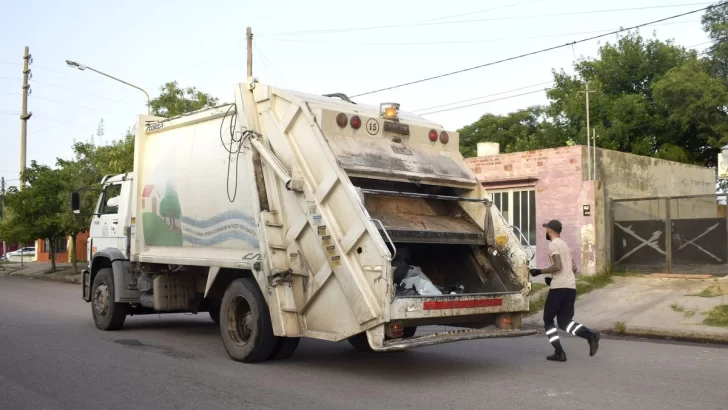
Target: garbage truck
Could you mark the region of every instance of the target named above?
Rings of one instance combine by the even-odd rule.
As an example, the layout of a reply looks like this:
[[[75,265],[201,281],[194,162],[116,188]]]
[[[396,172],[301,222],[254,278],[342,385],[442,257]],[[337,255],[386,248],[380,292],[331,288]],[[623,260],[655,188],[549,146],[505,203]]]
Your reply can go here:
[[[119,175],[106,175],[101,182],[101,193],[92,214],[88,247],[89,268],[83,271],[83,299],[90,304],[95,326],[104,331],[120,330],[129,315],[206,311],[219,326],[222,341],[231,359],[248,363],[291,357],[303,336],[334,342],[348,340],[355,349],[385,352],[466,340],[533,335],[535,331],[521,330],[521,316],[529,307],[528,257],[518,236],[501,215],[459,153],[459,134],[404,110],[396,103],[365,106],[342,94],[316,95],[272,87],[251,78],[234,86],[234,102],[170,118],[140,115],[136,127],[133,170]],[[73,212],[82,213],[80,192],[70,195]],[[434,325],[445,331],[416,332],[418,327]]]

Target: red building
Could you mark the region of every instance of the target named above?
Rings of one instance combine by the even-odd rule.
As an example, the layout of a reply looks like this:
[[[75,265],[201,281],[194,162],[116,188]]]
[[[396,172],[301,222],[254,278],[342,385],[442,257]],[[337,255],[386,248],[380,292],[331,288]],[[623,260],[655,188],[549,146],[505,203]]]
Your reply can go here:
[[[55,261],[61,263],[71,263],[71,258],[69,252],[69,247],[71,240],[70,236],[57,239],[55,246]],[[86,253],[89,234],[87,231],[76,235],[75,252],[77,261],[86,261],[87,257]],[[49,240],[39,240],[36,241],[36,256],[38,262],[50,262],[50,244]]]

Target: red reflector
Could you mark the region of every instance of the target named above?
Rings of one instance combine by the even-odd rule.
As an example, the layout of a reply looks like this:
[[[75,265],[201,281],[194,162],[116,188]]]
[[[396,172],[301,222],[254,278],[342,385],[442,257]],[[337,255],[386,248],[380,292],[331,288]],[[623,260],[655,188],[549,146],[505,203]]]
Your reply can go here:
[[[441,143],[446,144],[447,144],[449,140],[449,136],[447,132],[443,131],[440,134],[440,139]]]
[[[351,119],[350,123],[351,127],[355,129],[359,129],[361,125],[361,121],[360,117],[356,116],[353,116]]]
[[[431,130],[429,133],[429,138],[431,142],[433,142],[437,141],[438,138],[438,134],[436,130]]]
[[[342,128],[346,126],[348,121],[348,119],[346,115],[342,113],[341,113],[337,115],[336,120],[338,126]]]
[[[423,303],[423,310],[433,310],[456,309],[478,308],[483,307],[487,307],[502,306],[502,299],[480,299],[478,300],[468,300],[446,301],[431,301]]]

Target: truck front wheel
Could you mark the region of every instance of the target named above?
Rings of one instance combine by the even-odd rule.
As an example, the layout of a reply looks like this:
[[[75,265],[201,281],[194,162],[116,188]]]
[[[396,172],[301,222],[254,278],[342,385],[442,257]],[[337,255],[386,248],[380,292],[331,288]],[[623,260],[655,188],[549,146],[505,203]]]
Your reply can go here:
[[[271,356],[276,345],[276,340],[273,334],[270,316],[267,305],[260,291],[256,282],[249,278],[242,278],[232,281],[225,292],[221,303],[220,316],[220,326],[222,341],[230,357],[237,361],[250,363],[266,360]]]
[[[118,330],[123,326],[127,313],[128,305],[124,303],[116,303],[113,273],[112,268],[104,268],[99,270],[94,279],[91,294],[91,300],[93,319],[98,329],[105,330]]]

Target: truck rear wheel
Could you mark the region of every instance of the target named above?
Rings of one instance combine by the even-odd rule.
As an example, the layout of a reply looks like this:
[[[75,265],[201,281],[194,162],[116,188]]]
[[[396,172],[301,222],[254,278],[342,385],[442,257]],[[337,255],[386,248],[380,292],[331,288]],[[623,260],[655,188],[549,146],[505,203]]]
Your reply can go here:
[[[220,326],[222,341],[230,357],[237,361],[251,363],[265,360],[270,357],[276,345],[276,340],[273,334],[270,316],[267,305],[255,281],[249,278],[240,278],[230,283],[223,296],[220,312]]]
[[[276,345],[269,359],[272,360],[281,360],[290,358],[296,350],[300,342],[300,338],[296,337],[277,337]]]
[[[363,352],[372,352],[373,350],[369,344],[367,337],[366,332],[364,332],[350,337],[346,340],[357,350]]]
[[[208,312],[211,319],[215,324],[219,324],[220,322],[220,305],[219,301],[215,301],[210,304],[209,310]]]
[[[123,326],[127,313],[128,305],[124,303],[115,303],[115,291],[113,273],[112,268],[104,268],[99,270],[94,279],[91,292],[91,300],[93,319],[98,329],[105,330],[118,330]]]

